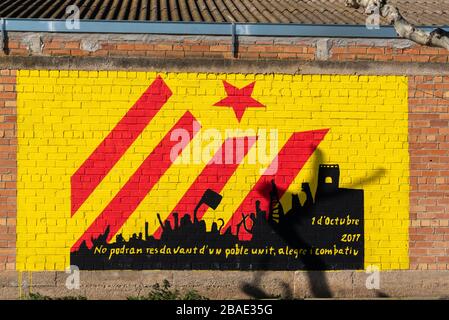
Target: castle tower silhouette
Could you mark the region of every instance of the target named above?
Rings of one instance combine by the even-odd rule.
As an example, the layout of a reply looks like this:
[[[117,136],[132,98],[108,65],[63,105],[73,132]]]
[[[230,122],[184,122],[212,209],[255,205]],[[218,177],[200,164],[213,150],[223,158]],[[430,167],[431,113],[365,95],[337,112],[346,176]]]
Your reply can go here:
[[[337,193],[339,189],[340,169],[338,164],[332,164],[330,165],[320,165],[318,175],[318,182],[316,196],[316,201],[321,197],[319,196],[324,196]]]

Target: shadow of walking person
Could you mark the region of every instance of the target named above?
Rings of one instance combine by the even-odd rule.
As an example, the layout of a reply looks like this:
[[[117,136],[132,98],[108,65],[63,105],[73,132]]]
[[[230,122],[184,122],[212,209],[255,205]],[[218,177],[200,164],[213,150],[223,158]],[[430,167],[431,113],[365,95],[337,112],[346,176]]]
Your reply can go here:
[[[298,194],[286,193],[282,189],[279,193],[273,180],[270,192],[264,191],[260,193],[264,195],[270,194],[270,215],[274,214],[276,221],[268,219],[270,227],[285,244],[292,248],[300,248],[312,253],[316,245],[327,241],[320,241],[321,236],[326,239],[326,235],[317,233],[319,229],[315,228],[315,234],[311,234],[307,227],[313,219],[324,212],[335,212],[335,208],[339,208],[343,211],[348,212],[360,219],[361,225],[356,228],[347,227],[348,233],[361,234],[360,242],[355,246],[360,254],[358,258],[349,263],[349,269],[364,269],[364,228],[363,224],[364,210],[363,190],[345,189],[339,188],[339,165],[324,165],[324,156],[321,150],[316,149],[315,161],[311,164],[314,172],[318,172],[317,187],[314,200],[309,183],[302,183],[302,191],[306,198],[302,206]],[[348,269],[348,266],[344,266],[335,261],[313,254],[306,254],[301,256],[302,266],[300,270],[305,272],[308,280],[308,289],[312,297],[323,298],[330,298],[333,296],[325,270],[335,270]],[[254,299],[273,298],[273,294],[268,294],[263,288],[263,279],[267,270],[254,272],[252,282],[243,282],[240,287],[243,292]],[[280,285],[284,288],[281,297],[285,299],[292,298],[295,294],[289,285],[282,281]],[[374,174],[358,184],[359,187],[385,174],[385,169],[377,169]],[[286,199],[292,199],[291,208],[288,212],[284,213],[280,201],[280,197],[286,197]],[[272,257],[262,257],[261,265],[266,264]],[[253,226],[259,222],[253,221]],[[287,266],[287,270],[293,270]]]

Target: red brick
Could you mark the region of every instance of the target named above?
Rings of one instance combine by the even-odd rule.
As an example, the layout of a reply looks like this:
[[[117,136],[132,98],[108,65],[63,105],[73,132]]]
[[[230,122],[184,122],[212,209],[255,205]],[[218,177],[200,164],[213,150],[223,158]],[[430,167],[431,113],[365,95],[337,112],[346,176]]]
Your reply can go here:
[[[222,52],[229,51],[231,50],[231,46],[227,45],[216,45],[214,46],[210,46],[210,51],[217,51]]]
[[[145,51],[150,50],[154,50],[154,45],[150,44],[135,44],[134,46],[134,50],[141,51],[139,50]]]
[[[385,49],[383,48],[377,48],[373,47],[371,48],[367,48],[366,52],[367,54],[371,54],[378,55],[383,54],[385,53]]]
[[[130,51],[131,51],[135,50],[135,46],[134,44],[130,44],[127,43],[123,44],[118,44],[117,46],[117,50]]]
[[[80,48],[80,42],[76,41],[71,41],[73,42],[65,42],[64,44],[64,48],[69,49],[76,49]]]
[[[206,52],[210,51],[210,46],[202,45],[192,45],[190,50],[192,51],[199,52]]]
[[[44,48],[49,49],[60,49],[65,47],[65,43],[60,41],[52,41],[44,43]]]
[[[171,51],[172,49],[172,45],[165,45],[158,44],[154,45],[154,50],[159,51]]]

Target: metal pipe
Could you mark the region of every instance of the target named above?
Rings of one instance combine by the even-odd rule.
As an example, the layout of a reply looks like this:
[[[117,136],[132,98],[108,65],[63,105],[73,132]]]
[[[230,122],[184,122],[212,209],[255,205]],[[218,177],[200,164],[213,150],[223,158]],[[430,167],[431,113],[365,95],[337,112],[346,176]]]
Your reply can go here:
[[[238,37],[236,33],[236,24],[234,23],[232,23],[231,28],[232,28],[231,32],[232,36],[232,54],[234,58],[237,58],[238,52]]]
[[[81,20],[79,29],[67,29],[65,20],[31,19],[16,19],[4,18],[4,30],[10,32],[53,32],[76,33],[104,33],[131,34],[155,34],[178,35],[204,35],[233,36],[233,32],[235,27],[235,36],[254,36],[299,37],[328,37],[351,38],[397,38],[396,32],[393,26],[382,26],[378,29],[368,29],[362,25],[318,25],[296,24],[254,23],[235,23],[234,26],[230,23],[209,23],[187,22],[159,22],[137,21]],[[421,27],[427,31],[432,31],[436,27]],[[449,26],[443,27],[443,29],[449,30]]]
[[[6,23],[4,18],[1,18],[0,21],[0,48],[2,52],[6,52],[7,44],[7,38]]]

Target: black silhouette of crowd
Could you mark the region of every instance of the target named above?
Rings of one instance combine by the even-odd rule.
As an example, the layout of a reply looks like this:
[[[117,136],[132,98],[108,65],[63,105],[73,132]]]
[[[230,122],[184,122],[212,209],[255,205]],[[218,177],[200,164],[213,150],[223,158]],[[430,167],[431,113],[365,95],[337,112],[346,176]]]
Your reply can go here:
[[[291,194],[291,209],[285,213],[281,203],[278,189],[273,179],[271,186],[268,212],[262,209],[260,200],[255,201],[255,213],[241,213],[237,223],[223,230],[225,224],[222,219],[213,222],[208,232],[205,221],[197,219],[197,212],[201,204],[216,209],[221,200],[221,195],[208,188],[192,214],[185,213],[180,220],[178,213],[174,213],[172,221],[168,219],[163,223],[159,214],[156,214],[162,229],[160,240],[149,234],[147,221],[144,233],[134,234],[126,241],[121,233],[116,235],[115,242],[107,243],[110,230],[109,226],[104,234],[93,240],[91,249],[84,241],[76,251],[71,253],[71,263],[82,269],[200,269],[245,270],[314,270],[363,269],[364,260],[363,221],[364,210],[363,190],[343,189],[339,188],[339,165],[320,165],[317,190],[314,200],[309,183],[302,183],[302,191],[306,198],[302,206],[298,194]],[[324,256],[306,255],[299,258],[287,255],[238,255],[226,257],[225,255],[191,254],[186,255],[172,254],[155,255],[147,253],[147,248],[174,248],[179,246],[186,248],[200,247],[227,249],[242,245],[249,249],[266,248],[293,248],[306,250],[311,253],[314,248],[328,248],[341,243],[342,233],[353,234],[362,234],[360,240],[350,245],[361,253],[357,256]],[[359,226],[320,226],[311,224],[312,217],[324,215],[343,218],[348,215],[361,221]],[[109,250],[126,247],[141,248],[143,254],[137,255],[124,254],[116,255],[100,254],[94,250],[101,247]],[[250,239],[245,240],[241,238],[242,233],[250,234]]]

